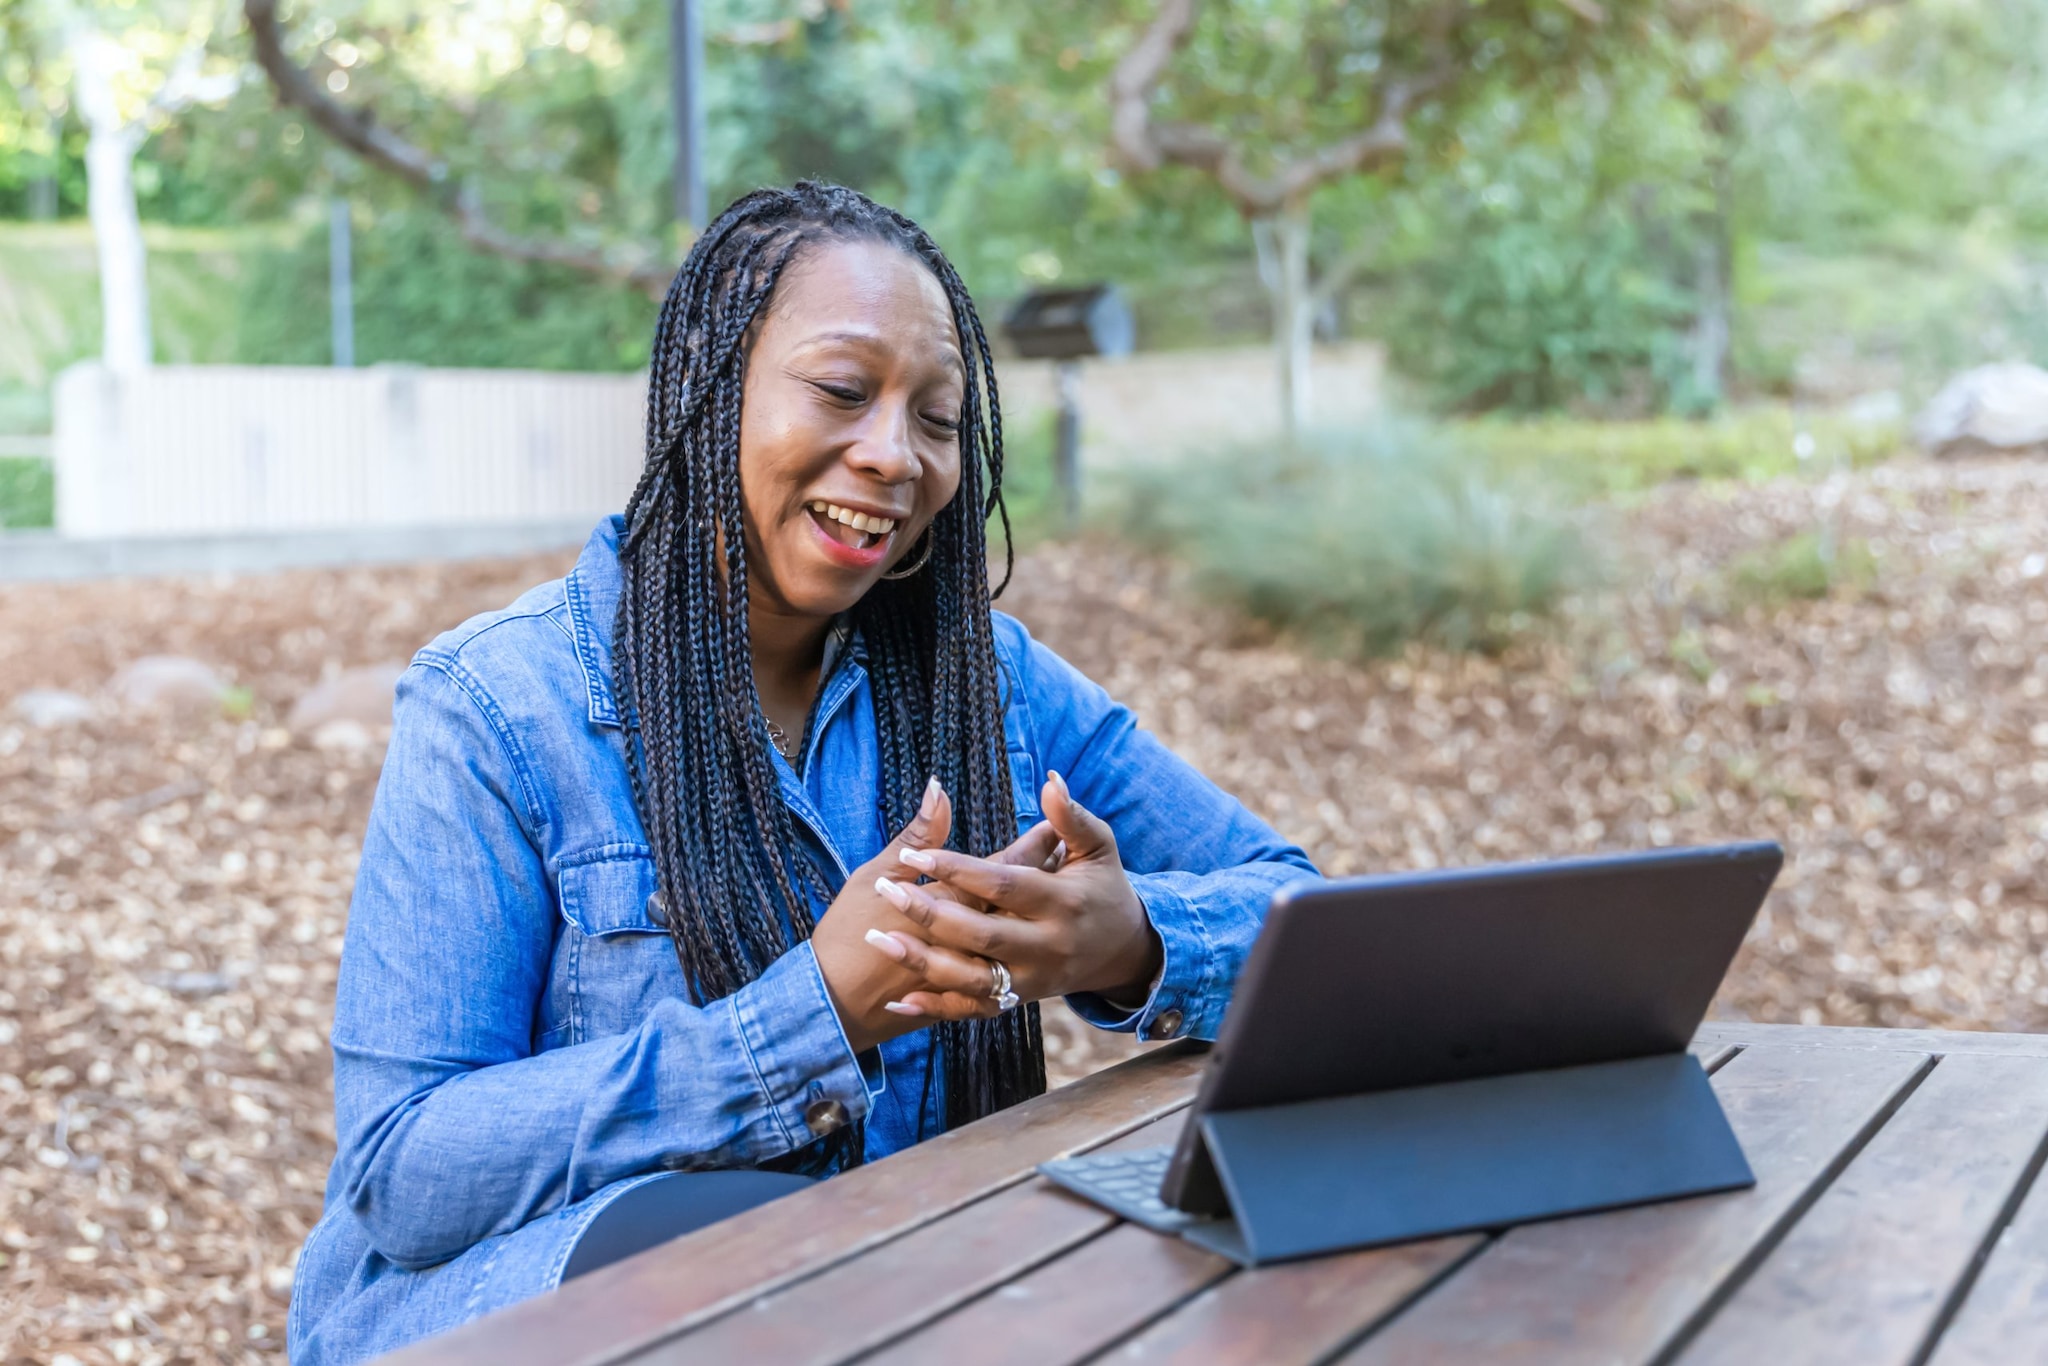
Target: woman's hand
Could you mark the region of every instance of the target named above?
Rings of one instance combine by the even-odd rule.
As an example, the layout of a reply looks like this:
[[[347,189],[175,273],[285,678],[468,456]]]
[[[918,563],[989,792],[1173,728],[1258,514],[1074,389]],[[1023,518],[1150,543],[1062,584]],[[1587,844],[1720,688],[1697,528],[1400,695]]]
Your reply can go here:
[[[827,990],[855,1053],[936,1021],[996,1015],[993,969],[985,958],[929,945],[913,967],[896,952],[898,935],[918,928],[879,888],[895,879],[916,880],[918,869],[903,860],[917,851],[943,845],[950,832],[951,802],[934,778],[916,814],[899,835],[873,859],[855,871],[816,926],[811,941]],[[1020,862],[1037,869],[1051,861],[1058,837],[1043,824],[993,857],[992,863]],[[931,891],[944,898],[953,895],[936,885]]]
[[[883,874],[877,887],[915,928],[884,930],[876,945],[906,971],[946,970],[958,961],[995,960],[1008,968],[1014,989],[1024,1001],[1087,991],[1127,1000],[1145,995],[1161,964],[1162,947],[1120,863],[1110,826],[1074,801],[1062,777],[1052,773],[1041,795],[1047,820],[994,859],[980,859],[935,847],[901,850],[896,861],[933,879],[924,887]],[[917,1009],[944,1010],[944,1000],[916,992],[903,1001]],[[1064,844],[1064,857],[1033,858],[1050,836]]]

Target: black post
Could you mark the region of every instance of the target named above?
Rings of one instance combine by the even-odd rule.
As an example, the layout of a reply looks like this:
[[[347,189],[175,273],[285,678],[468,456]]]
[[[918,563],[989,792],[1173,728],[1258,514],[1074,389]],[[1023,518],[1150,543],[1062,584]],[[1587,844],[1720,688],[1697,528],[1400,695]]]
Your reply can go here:
[[[1056,485],[1058,489],[1063,524],[1069,532],[1077,527],[1080,510],[1079,440],[1080,436],[1079,363],[1073,360],[1061,360],[1056,367],[1057,402],[1056,439],[1054,456]]]
[[[697,0],[671,0],[671,90],[677,140],[674,180],[674,198],[676,218],[694,232],[705,227],[706,209],[702,156],[703,136],[702,84],[702,33]]]

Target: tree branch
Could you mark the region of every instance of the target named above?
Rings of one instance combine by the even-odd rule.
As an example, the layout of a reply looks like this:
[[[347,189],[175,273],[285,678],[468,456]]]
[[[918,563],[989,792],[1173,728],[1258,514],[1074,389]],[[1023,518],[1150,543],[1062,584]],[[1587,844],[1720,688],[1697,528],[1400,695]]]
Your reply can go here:
[[[1112,154],[1132,171],[1149,172],[1171,162],[1208,172],[1245,216],[1271,217],[1326,183],[1372,166],[1399,159],[1408,149],[1407,120],[1415,105],[1449,81],[1455,70],[1442,42],[1435,42],[1431,69],[1417,76],[1387,78],[1380,87],[1372,122],[1363,131],[1280,164],[1270,176],[1253,173],[1241,149],[1210,129],[1186,123],[1154,121],[1151,103],[1174,57],[1190,39],[1201,0],[1163,0],[1152,21],[1112,73],[1109,87]],[[1452,7],[1445,4],[1439,13],[1448,22]]]
[[[627,284],[657,296],[667,289],[674,272],[645,247],[602,247],[519,236],[491,221],[471,183],[456,188],[447,162],[376,123],[369,111],[352,109],[332,99],[311,74],[288,57],[275,0],[243,0],[256,59],[282,103],[299,108],[318,129],[353,154],[412,185],[455,223],[465,241],[475,248],[508,259],[559,266]]]

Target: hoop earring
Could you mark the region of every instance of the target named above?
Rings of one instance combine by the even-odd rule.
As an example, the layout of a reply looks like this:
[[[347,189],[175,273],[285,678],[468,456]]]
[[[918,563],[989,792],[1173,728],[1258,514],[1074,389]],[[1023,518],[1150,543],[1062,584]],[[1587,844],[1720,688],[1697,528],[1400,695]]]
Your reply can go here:
[[[935,541],[934,529],[928,525],[924,537],[924,550],[916,561],[907,568],[895,569],[884,573],[881,578],[888,580],[901,580],[910,578],[922,570],[930,559]]]

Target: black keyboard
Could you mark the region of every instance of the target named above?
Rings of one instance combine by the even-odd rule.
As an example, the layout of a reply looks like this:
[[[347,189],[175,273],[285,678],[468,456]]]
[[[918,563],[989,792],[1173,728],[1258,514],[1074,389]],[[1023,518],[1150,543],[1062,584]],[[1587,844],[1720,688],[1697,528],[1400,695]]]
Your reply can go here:
[[[1194,1225],[1215,1222],[1205,1216],[1192,1214],[1168,1207],[1158,1196],[1173,1152],[1168,1146],[1090,1154],[1043,1163],[1037,1169],[1057,1184],[1129,1220],[1161,1232],[1178,1233]]]

